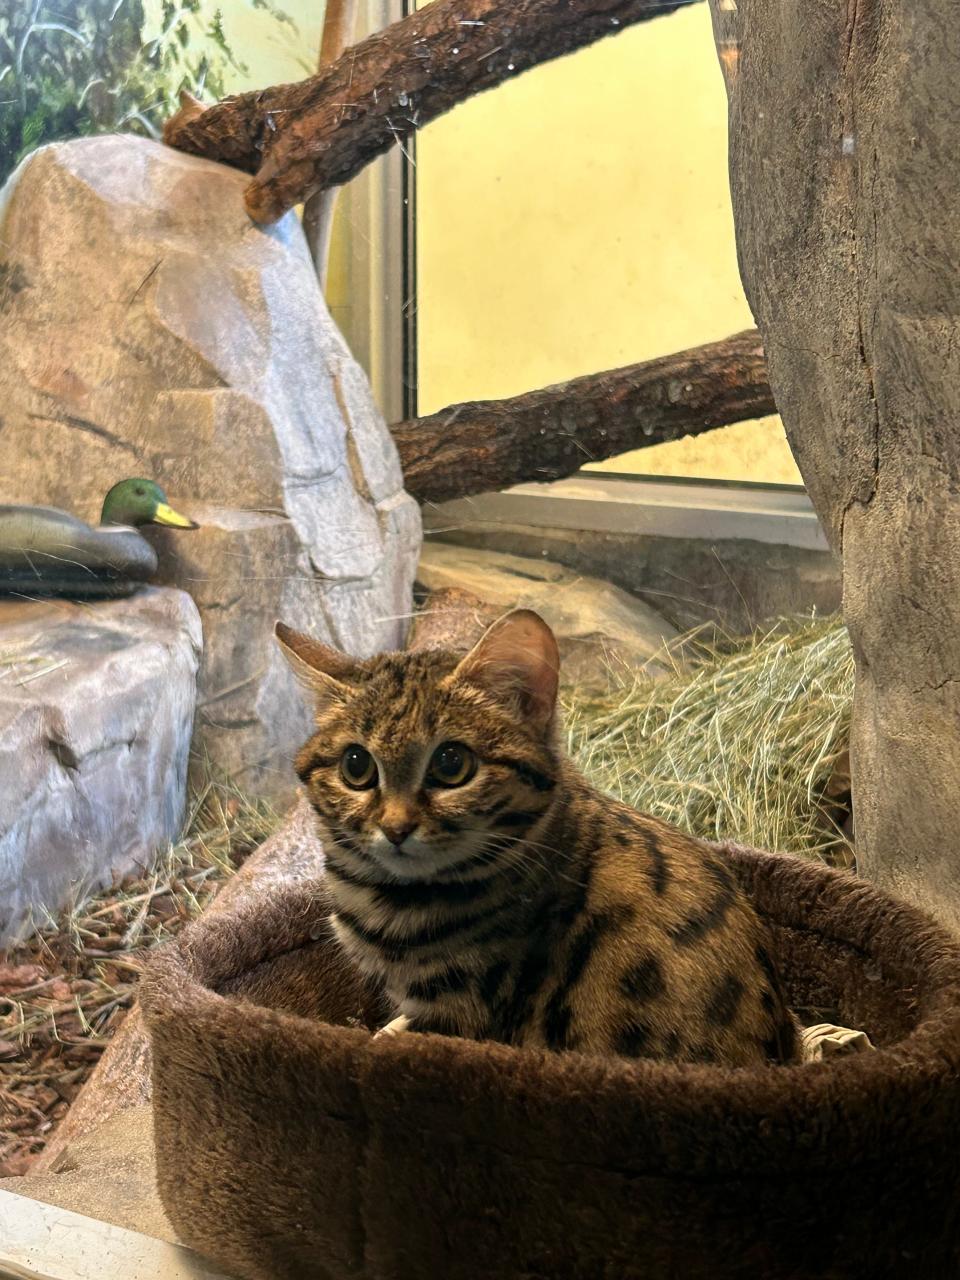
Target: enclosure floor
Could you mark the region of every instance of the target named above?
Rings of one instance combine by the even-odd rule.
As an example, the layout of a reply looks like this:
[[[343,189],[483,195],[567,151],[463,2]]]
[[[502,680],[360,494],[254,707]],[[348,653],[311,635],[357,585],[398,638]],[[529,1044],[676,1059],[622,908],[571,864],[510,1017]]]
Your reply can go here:
[[[277,816],[244,798],[235,788],[211,786],[195,801],[188,837],[162,857],[153,870],[139,878],[131,877],[94,895],[37,928],[22,944],[0,954],[0,1178],[27,1174],[99,1060],[133,1002],[146,951],[174,936],[209,904],[220,886],[277,824]]]

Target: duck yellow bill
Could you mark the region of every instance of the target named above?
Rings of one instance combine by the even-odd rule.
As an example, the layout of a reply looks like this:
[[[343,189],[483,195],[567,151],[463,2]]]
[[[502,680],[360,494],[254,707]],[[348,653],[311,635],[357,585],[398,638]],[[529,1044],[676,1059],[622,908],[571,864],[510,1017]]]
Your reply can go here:
[[[193,521],[177,512],[166,503],[162,503],[157,506],[152,522],[156,524],[187,529],[195,529],[199,526]]]

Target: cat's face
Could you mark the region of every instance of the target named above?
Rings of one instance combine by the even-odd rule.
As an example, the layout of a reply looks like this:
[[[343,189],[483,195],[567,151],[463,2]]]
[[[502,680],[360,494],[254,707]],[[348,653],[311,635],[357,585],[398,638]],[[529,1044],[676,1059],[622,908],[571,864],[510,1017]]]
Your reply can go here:
[[[524,832],[550,802],[557,766],[551,731],[556,694],[556,645],[548,628],[536,615],[513,614],[496,625],[463,661],[442,651],[395,654],[357,663],[279,627],[277,633],[295,668],[318,696],[317,731],[297,756],[297,769],[332,846],[369,878],[425,879],[444,871],[483,865]]]

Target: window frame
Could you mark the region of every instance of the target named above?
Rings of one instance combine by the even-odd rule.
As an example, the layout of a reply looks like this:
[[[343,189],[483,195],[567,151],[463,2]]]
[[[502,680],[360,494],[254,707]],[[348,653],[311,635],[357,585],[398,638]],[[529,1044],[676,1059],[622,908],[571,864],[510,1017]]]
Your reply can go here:
[[[741,539],[827,552],[830,546],[803,485],[582,469],[564,481],[531,483],[423,509],[425,532],[459,523],[492,526],[504,524],[718,540]],[[389,423],[417,417],[417,357],[416,134],[412,135],[368,167],[343,192],[352,226],[360,230],[351,247],[353,262],[351,318],[337,318],[355,355],[368,372],[375,397]],[[403,17],[415,8],[414,0],[362,0],[358,40]]]

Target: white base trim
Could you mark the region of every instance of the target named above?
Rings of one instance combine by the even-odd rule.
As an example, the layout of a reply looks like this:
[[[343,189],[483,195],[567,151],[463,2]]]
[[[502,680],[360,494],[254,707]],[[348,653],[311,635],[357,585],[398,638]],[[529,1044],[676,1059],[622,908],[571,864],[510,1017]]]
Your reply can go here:
[[[720,541],[741,539],[818,551],[830,550],[806,491],[793,487],[621,476],[609,473],[581,472],[567,479],[547,484],[524,484],[507,490],[423,507],[425,533],[508,525]]]
[[[188,1249],[0,1189],[0,1280],[229,1280]]]

